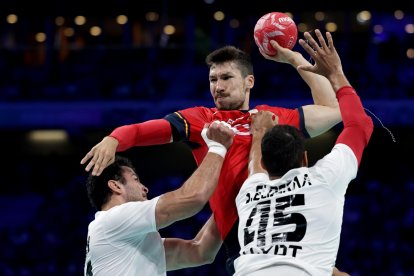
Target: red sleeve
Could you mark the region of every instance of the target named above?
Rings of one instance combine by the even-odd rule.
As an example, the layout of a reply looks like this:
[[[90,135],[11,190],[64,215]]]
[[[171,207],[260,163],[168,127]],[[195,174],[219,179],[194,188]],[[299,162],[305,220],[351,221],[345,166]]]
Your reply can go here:
[[[193,156],[198,166],[205,156],[208,150],[208,148],[205,143],[201,136],[201,132],[203,128],[205,123],[209,123],[213,120],[212,118],[213,110],[208,108],[202,107],[192,107],[172,113],[166,116],[165,119],[170,122],[174,129],[174,141],[182,141],[188,145],[189,145],[192,150]]]
[[[171,138],[172,132],[170,123],[164,119],[157,119],[155,120],[151,120],[141,123],[122,126],[115,129],[109,136],[116,138],[119,142],[117,149],[118,152],[123,151],[135,146],[144,146],[164,144],[171,142]]]
[[[342,143],[348,145],[354,153],[358,161],[358,166],[361,160],[363,151],[370,139],[373,129],[373,123],[371,118],[365,112],[360,99],[353,88],[349,86],[344,86],[337,91],[336,95],[339,102],[344,128],[337,140],[336,143]]]
[[[178,131],[179,137],[181,141],[187,141],[194,142],[198,144],[204,144],[204,141],[201,137],[201,132],[205,124],[212,121],[212,112],[209,108],[201,107],[193,107],[185,109],[169,114],[164,118]],[[176,137],[173,138],[176,139]]]

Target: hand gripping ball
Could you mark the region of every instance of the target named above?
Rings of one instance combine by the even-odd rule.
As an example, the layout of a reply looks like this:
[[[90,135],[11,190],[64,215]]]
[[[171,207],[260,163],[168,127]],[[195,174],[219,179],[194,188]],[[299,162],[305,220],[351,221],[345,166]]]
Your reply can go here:
[[[256,44],[262,51],[268,55],[272,56],[276,55],[277,52],[270,43],[270,40],[274,40],[278,42],[280,46],[291,49],[294,47],[297,41],[297,37],[298,33],[296,24],[291,17],[284,13],[278,12],[271,12],[262,16],[257,22],[254,29],[254,39]]]

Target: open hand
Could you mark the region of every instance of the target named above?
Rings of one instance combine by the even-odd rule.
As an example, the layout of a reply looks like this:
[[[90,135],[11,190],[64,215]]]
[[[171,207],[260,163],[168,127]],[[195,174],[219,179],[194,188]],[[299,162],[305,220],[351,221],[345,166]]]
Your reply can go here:
[[[114,162],[115,158],[116,149],[118,145],[118,141],[113,137],[107,136],[99,143],[92,148],[83,158],[80,163],[84,164],[90,160],[86,167],[85,166],[85,171],[89,172],[93,167],[92,175],[99,176],[105,168]]]

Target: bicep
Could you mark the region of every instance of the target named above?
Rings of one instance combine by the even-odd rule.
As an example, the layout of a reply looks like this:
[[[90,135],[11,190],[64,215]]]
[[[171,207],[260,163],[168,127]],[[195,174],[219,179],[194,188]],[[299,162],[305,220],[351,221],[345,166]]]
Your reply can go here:
[[[182,213],[179,211],[185,208],[185,200],[181,200],[178,195],[178,190],[174,191],[168,192],[160,196],[160,197],[155,208],[155,217],[157,230],[168,226],[174,222],[178,220],[182,219]]]
[[[337,124],[342,121],[341,114],[339,108],[328,107],[324,106],[316,105],[308,105],[303,107],[304,119],[305,123],[305,127],[311,138],[319,135],[327,131]]]

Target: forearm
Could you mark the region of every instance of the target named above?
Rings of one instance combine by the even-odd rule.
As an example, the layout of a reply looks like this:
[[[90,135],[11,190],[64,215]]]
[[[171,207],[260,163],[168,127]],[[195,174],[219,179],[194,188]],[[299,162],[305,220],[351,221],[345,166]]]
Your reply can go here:
[[[127,125],[116,128],[109,136],[110,136],[118,140],[119,144],[118,143],[117,151],[123,151],[135,146],[144,146],[164,144],[171,142],[172,133],[171,126],[169,122],[163,119],[157,119],[135,124]]]
[[[181,195],[181,196],[184,201],[185,202],[188,197],[188,208],[182,208],[183,214],[187,214],[187,216],[191,216],[199,211],[209,199],[213,193],[218,182],[219,177],[224,158],[214,153],[208,152],[208,153],[201,164],[189,179],[185,182],[181,188],[176,191]],[[192,208],[196,211],[191,211]]]
[[[157,204],[156,211],[157,228],[159,229],[167,226],[176,221],[187,218],[195,214],[201,210],[210,198],[216,187],[222,166],[224,158],[217,154],[209,152],[195,172],[191,176],[179,189],[165,194],[161,196]]]
[[[252,143],[250,152],[249,157],[249,166],[248,164],[249,172],[249,176],[260,172],[265,172],[265,171],[261,164],[262,153],[261,150],[261,142],[263,137],[265,133],[265,129],[260,129],[262,130],[257,130],[253,132],[252,137]]]
[[[202,228],[193,240],[173,239],[171,238],[165,239],[164,244],[165,249],[167,270],[169,271],[188,267],[192,267],[212,263],[214,260],[222,244],[221,237],[214,220],[213,215],[210,218]]]
[[[361,160],[363,151],[370,139],[373,129],[373,124],[372,120],[365,112],[360,99],[353,88],[349,86],[344,86],[337,91],[337,95],[340,105],[341,112],[343,119],[344,129],[339,136],[336,143],[342,143],[348,145],[353,151],[357,159],[359,164]]]

